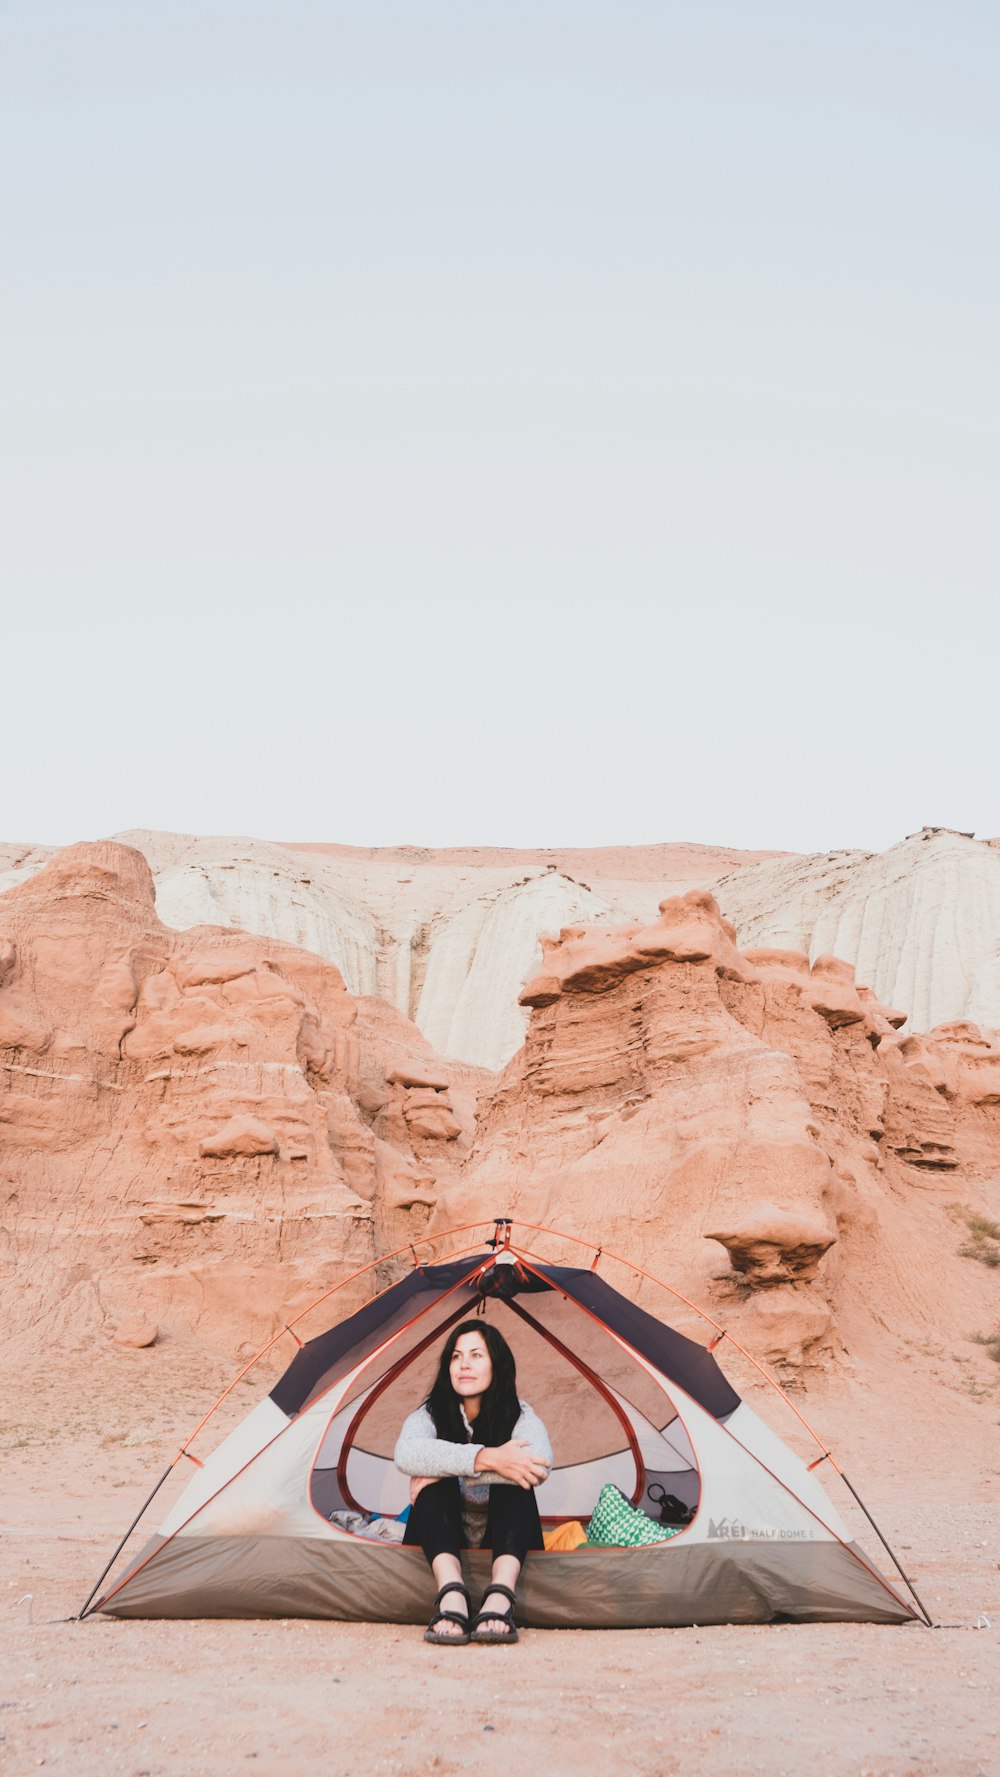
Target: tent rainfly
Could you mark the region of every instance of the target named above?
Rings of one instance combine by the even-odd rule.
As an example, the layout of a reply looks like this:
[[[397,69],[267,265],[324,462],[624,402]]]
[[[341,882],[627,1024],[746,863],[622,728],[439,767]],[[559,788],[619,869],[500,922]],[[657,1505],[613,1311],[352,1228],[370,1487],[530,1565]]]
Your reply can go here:
[[[911,1586],[912,1605],[855,1542],[814,1473],[829,1451],[808,1466],[740,1399],[709,1350],[635,1305],[589,1268],[549,1264],[512,1239],[512,1221],[501,1217],[485,1250],[415,1267],[348,1318],[303,1345],[268,1397],[203,1461],[150,1542],[94,1603],[124,1541],[82,1610],[126,1617],[311,1617],[421,1624],[429,1614],[435,1582],[419,1549],[361,1538],[330,1521],[333,1512],[397,1515],[407,1503],[408,1483],[391,1459],[402,1418],[429,1392],[439,1341],[452,1325],[478,1311],[492,1320],[514,1349],[520,1394],[541,1410],[551,1434],[556,1463],[537,1495],[544,1525],[588,1517],[608,1481],[655,1519],[664,1493],[694,1510],[690,1522],[669,1541],[635,1549],[593,1547],[528,1554],[520,1586],[519,1617],[529,1627],[620,1627],[791,1621],[930,1622]],[[465,1557],[470,1583],[485,1586],[489,1553],[471,1550]],[[189,1450],[184,1446],[150,1496]]]

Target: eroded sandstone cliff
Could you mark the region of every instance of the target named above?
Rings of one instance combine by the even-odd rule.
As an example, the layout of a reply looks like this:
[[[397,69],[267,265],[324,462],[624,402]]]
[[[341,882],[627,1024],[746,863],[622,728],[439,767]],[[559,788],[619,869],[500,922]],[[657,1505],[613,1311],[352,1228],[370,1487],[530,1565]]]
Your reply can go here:
[[[193,1333],[234,1351],[259,1345],[284,1316],[333,1280],[421,1229],[440,1186],[470,1146],[478,1070],[440,1064],[414,1026],[380,1001],[349,996],[337,968],[306,950],[216,927],[171,931],[156,918],[151,871],[139,851],[106,841],[66,849],[0,899],[0,1180],[5,1248],[4,1334],[81,1339],[128,1321]]]
[[[943,1333],[969,1350],[969,1333],[997,1318],[995,1277],[960,1251],[969,1214],[1000,1210],[1000,1047],[968,1023],[901,1038],[902,1012],[882,1006],[842,960],[764,949],[741,953],[711,894],[699,891],[663,901],[657,921],[608,930],[569,928],[543,943],[542,969],[521,996],[532,1012],[527,1041],[482,1104],[477,1144],[459,1179],[445,1188],[435,1223],[498,1207],[529,1222],[557,1225],[638,1261],[707,1307],[785,1372],[871,1348],[883,1328],[910,1340]]]
[[[307,950],[214,926],[171,931],[156,918],[150,869],[139,851],[108,842],[66,849],[0,897],[0,1117],[5,1289],[2,1334],[17,1342],[192,1337],[234,1356],[259,1345],[331,1281],[427,1231],[505,1213],[570,1231],[665,1277],[788,1375],[871,1351],[882,1337],[947,1344],[956,1363],[977,1360],[971,1336],[997,1325],[996,1268],[969,1254],[969,1218],[1000,1212],[1000,1048],[969,1022],[911,1036],[843,961],[786,950],[742,950],[711,894],[698,890],[663,901],[657,919],[610,927],[568,926],[543,944],[541,969],[521,995],[529,1019],[526,1044],[499,1076],[441,1059],[403,1014],[376,998],[350,996],[336,967]],[[618,1273],[617,1285],[642,1293],[639,1275]]]

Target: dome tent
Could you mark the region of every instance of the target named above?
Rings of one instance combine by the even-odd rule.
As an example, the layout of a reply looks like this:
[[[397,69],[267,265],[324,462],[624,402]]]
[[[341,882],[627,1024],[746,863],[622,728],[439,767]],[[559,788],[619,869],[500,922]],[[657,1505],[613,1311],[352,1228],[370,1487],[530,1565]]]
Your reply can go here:
[[[408,1482],[391,1461],[403,1417],[429,1390],[440,1340],[451,1326],[477,1312],[488,1317],[508,1339],[517,1360],[519,1392],[541,1410],[552,1436],[556,1464],[536,1494],[544,1524],[589,1517],[602,1486],[611,1481],[638,1507],[659,1518],[653,1498],[670,1495],[694,1515],[671,1540],[638,1549],[596,1548],[530,1553],[521,1578],[519,1614],[526,1626],[626,1627],[771,1621],[911,1621],[918,1614],[859,1547],[809,1467],[741,1400],[710,1351],[628,1300],[597,1274],[599,1248],[590,1268],[551,1264],[512,1238],[512,1223],[503,1217],[486,1249],[415,1266],[355,1313],[304,1344],[270,1392],[202,1463],[184,1446],[198,1470],[154,1536],[101,1597],[80,1612],[142,1617],[305,1616],[420,1623],[428,1616],[435,1584],[420,1550],[361,1538],[330,1519],[338,1511],[393,1516],[407,1504]],[[472,1585],[486,1586],[489,1552],[468,1551],[465,1560]]]

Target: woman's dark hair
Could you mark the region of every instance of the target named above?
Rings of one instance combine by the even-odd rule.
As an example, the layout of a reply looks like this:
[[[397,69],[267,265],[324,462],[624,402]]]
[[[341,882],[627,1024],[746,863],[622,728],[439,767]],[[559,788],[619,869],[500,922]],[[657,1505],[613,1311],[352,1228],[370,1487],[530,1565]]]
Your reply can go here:
[[[461,1402],[451,1383],[450,1366],[458,1339],[464,1334],[475,1333],[483,1339],[492,1363],[492,1381],[483,1396],[472,1436],[477,1442],[495,1448],[509,1440],[521,1411],[516,1389],[516,1373],[514,1356],[504,1337],[487,1321],[467,1320],[453,1328],[442,1349],[436,1378],[426,1403],[433,1419],[438,1437],[449,1442],[464,1443],[470,1441],[461,1410]]]

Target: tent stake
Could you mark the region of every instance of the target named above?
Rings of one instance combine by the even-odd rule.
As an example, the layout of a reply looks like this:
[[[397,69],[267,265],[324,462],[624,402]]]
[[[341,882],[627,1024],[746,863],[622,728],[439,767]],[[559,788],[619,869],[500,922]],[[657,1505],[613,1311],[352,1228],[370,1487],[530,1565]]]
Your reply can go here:
[[[86,1615],[92,1602],[103,1582],[112,1568],[133,1532],[154,1498],[171,1473],[178,1459],[175,1457],[154,1487],[119,1543],[84,1604],[76,1620],[81,1622]]]
[[[909,1578],[891,1547],[854,1487],[842,1469],[840,1475],[871,1525],[917,1603],[926,1625],[933,1628],[934,1624],[912,1582]]]

